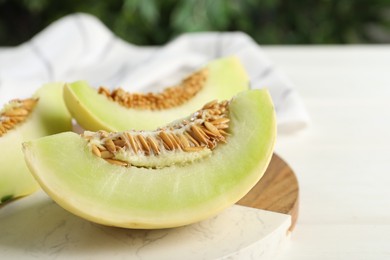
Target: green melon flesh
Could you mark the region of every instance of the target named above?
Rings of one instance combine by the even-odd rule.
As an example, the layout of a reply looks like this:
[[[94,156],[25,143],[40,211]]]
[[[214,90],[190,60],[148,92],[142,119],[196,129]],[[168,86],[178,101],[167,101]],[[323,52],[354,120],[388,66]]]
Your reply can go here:
[[[228,57],[210,62],[206,67],[208,70],[208,78],[203,88],[191,99],[182,105],[173,108],[156,111],[133,109],[126,108],[112,101],[101,95],[85,81],[80,81],[65,85],[64,94],[64,100],[69,110],[80,126],[87,130],[96,131],[100,130],[113,131],[122,131],[131,129],[140,130],[152,130],[171,122],[178,118],[184,117],[201,108],[202,105],[214,99],[223,100],[229,99],[236,94],[249,88],[249,83],[248,78],[244,69],[238,59],[234,57]]]
[[[94,222],[107,225],[130,228],[142,228],[146,229],[176,227],[196,222],[212,216],[238,201],[255,185],[265,172],[272,155],[276,133],[274,109],[267,90],[249,90],[241,93],[233,98],[229,107],[230,118],[229,135],[226,144],[219,144],[209,156],[185,165],[175,165],[159,169],[115,166],[92,154],[84,138],[74,133],[63,133],[24,143],[25,159],[31,171],[44,190],[62,207],[79,216]]]
[[[25,121],[9,131],[4,135],[0,137],[0,204],[11,199],[27,195],[37,190],[39,186],[30,173],[24,161],[24,156],[22,150],[22,142],[48,135],[71,130],[71,116],[67,110],[62,98],[62,92],[64,83],[53,83],[45,85],[36,92],[34,96],[40,99],[32,112]]]

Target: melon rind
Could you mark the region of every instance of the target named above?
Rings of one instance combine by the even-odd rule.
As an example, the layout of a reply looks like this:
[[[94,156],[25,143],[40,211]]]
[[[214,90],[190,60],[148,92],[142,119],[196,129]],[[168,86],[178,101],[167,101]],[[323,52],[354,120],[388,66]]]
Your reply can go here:
[[[104,95],[98,94],[96,89],[92,88],[86,81],[79,81],[66,85],[64,91],[64,100],[70,112],[80,126],[87,130],[96,131],[100,130],[113,131],[121,131],[133,129],[138,130],[152,130],[165,125],[179,118],[182,118],[199,109],[206,103],[214,99],[223,100],[229,99],[236,94],[249,88],[249,81],[246,73],[238,58],[232,56],[210,62],[206,67],[208,70],[208,78],[203,88],[192,98],[180,106],[161,110],[145,110],[125,108],[117,103],[109,100]]]
[[[43,86],[34,94],[33,98],[40,98],[32,112],[24,122],[9,131],[0,138],[0,204],[8,199],[16,198],[30,194],[37,190],[39,186],[30,173],[24,161],[24,156],[22,150],[22,143],[29,140],[40,137],[65,131],[72,130],[71,117],[62,99],[63,83],[50,83]]]
[[[24,151],[27,164],[36,179],[49,196],[64,208],[77,215],[91,221],[101,224],[120,227],[149,229],[175,227],[190,224],[211,217],[241,199],[258,181],[264,173],[270,161],[275,143],[276,129],[274,109],[267,90],[251,90],[240,93],[232,100],[229,107],[230,120],[228,143],[218,145],[210,156],[186,165],[179,166],[175,165],[160,169],[125,167],[113,165],[94,155],[89,151],[86,140],[74,133],[63,133],[24,143]]]

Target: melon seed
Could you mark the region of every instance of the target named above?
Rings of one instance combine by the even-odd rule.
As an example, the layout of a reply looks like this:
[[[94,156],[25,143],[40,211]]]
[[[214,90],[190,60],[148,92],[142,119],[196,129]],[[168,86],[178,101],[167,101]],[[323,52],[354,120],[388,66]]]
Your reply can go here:
[[[30,98],[29,99],[21,100],[18,99],[12,100],[6,105],[4,107],[0,112],[0,137],[12,129],[18,124],[25,121],[26,119],[34,108],[39,99]]]

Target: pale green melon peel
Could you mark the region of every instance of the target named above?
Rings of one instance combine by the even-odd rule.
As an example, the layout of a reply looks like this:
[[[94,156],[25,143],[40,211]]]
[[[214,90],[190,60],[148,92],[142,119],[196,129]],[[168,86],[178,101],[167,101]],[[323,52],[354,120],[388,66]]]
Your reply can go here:
[[[163,228],[180,226],[206,219],[238,201],[254,186],[264,173],[272,156],[276,133],[274,109],[267,90],[252,90],[241,93],[233,99],[229,106],[230,116],[229,136],[226,144],[220,144],[212,151],[212,155],[184,166],[172,166],[159,169],[114,166],[92,154],[88,148],[86,140],[74,133],[63,133],[24,143],[24,149],[26,162],[34,176],[45,191],[60,205],[76,215],[101,224],[131,228]]]
[[[72,129],[71,121],[71,117],[62,99],[62,92],[64,83],[51,83],[45,85],[36,92],[33,97],[40,98],[33,111],[24,122],[9,131],[4,135],[0,137],[0,204],[8,199],[22,197],[30,194],[37,190],[39,186],[30,173],[24,161],[24,157],[21,144],[25,141],[44,136],[70,130]]]
[[[229,99],[236,94],[240,92],[248,89],[249,85],[248,77],[237,57],[228,57],[211,62],[206,66],[209,76],[205,85],[196,95],[184,104],[176,107],[162,110],[143,110],[126,108],[114,102],[109,100],[103,95],[101,95],[85,81],[79,81],[66,85],[64,91],[64,100],[70,112],[80,126],[87,130],[98,131],[98,130],[115,131],[121,131],[133,129],[140,130],[152,130],[171,122],[178,118],[184,117],[197,110],[204,104],[214,99],[223,100]]]

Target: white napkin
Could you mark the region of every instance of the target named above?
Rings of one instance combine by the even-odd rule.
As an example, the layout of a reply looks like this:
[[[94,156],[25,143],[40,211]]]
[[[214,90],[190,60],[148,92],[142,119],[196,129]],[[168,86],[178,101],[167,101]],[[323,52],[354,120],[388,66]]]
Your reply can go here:
[[[83,79],[88,81],[95,87],[103,85],[110,88],[121,87],[129,91],[158,91],[163,87],[177,82],[188,73],[204,65],[210,60],[225,56],[234,55],[238,56],[244,65],[250,77],[252,88],[268,88],[274,101],[278,123],[278,131],[286,133],[293,132],[306,126],[309,120],[308,115],[299,96],[293,88],[293,84],[278,70],[266,56],[263,50],[246,34],[238,32],[220,33],[216,32],[196,33],[185,34],[173,40],[165,46],[153,47],[138,46],[125,42],[117,37],[111,32],[95,17],[85,14],[73,14],[56,21],[29,41],[17,47],[0,47],[0,106],[12,98],[22,98],[30,96],[36,89],[44,83],[54,81],[62,81],[69,82]]]

